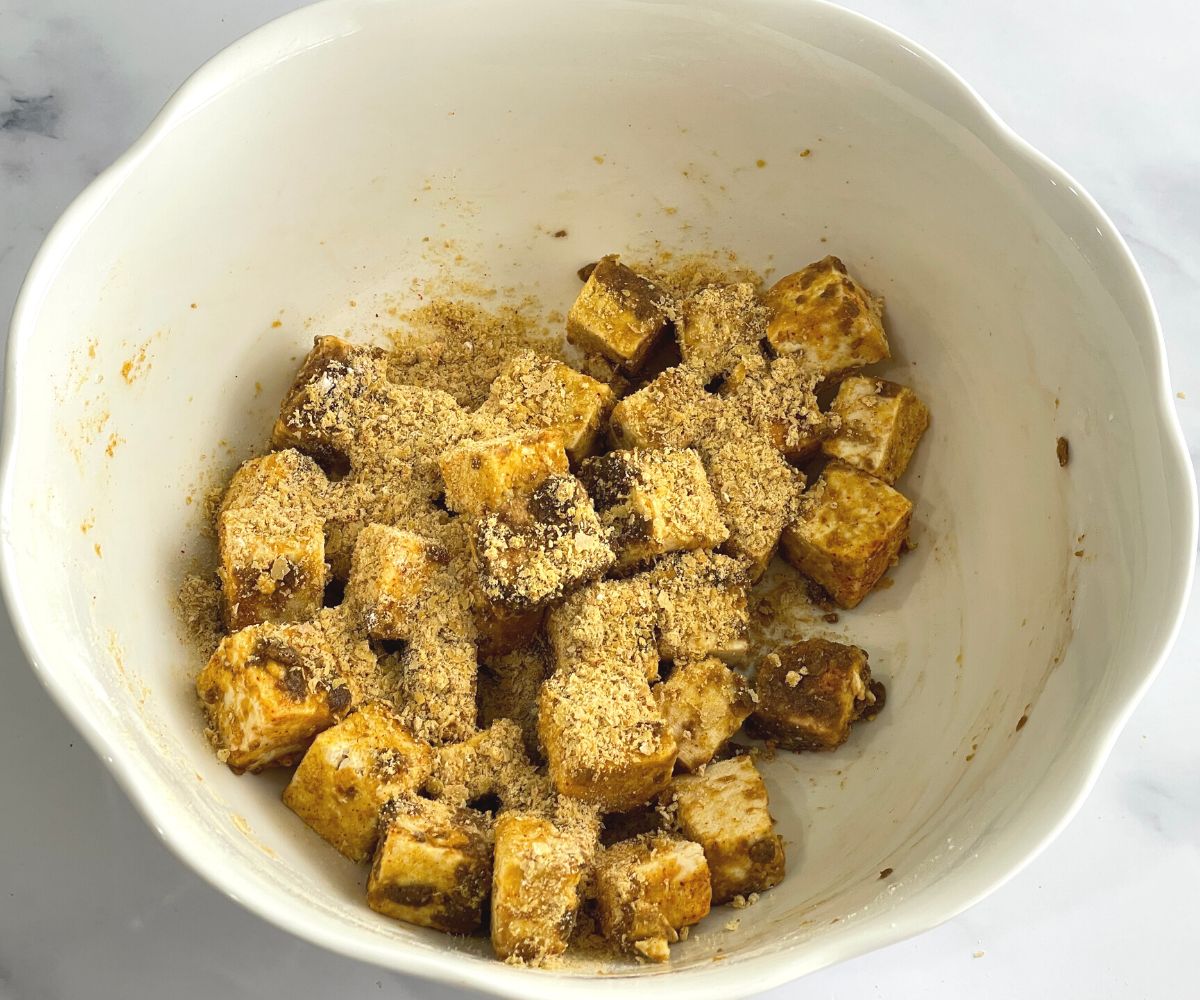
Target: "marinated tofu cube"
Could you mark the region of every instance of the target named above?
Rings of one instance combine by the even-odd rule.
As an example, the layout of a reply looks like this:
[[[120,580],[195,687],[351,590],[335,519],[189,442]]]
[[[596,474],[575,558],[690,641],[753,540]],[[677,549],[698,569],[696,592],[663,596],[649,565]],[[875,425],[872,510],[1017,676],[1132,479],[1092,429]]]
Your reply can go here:
[[[648,579],[644,575],[623,580],[603,580],[576,591],[549,612],[546,624],[546,633],[555,667],[561,671],[571,671],[583,666],[604,668],[614,664],[619,671],[633,673],[652,681],[658,679],[659,657],[657,645],[657,613]]]
[[[799,517],[783,534],[783,552],[790,563],[826,590],[838,605],[848,609],[858,605],[898,557],[907,536],[913,504],[883,481],[846,465],[831,463],[804,499]]]
[[[683,361],[711,375],[726,373],[743,354],[761,357],[761,345],[766,339],[768,314],[752,284],[745,282],[725,286],[715,285],[699,289],[681,302],[676,334]]]
[[[585,873],[585,854],[575,839],[561,831],[549,820],[530,814],[507,812],[498,817],[495,827],[494,859],[491,905],[491,938],[495,954],[502,959],[539,966],[548,958],[562,954],[567,948],[580,902],[581,881]]]
[[[725,904],[736,896],[763,891],[776,885],[784,878],[785,854],[781,837],[774,832],[765,785],[750,756],[742,756],[710,765],[700,774],[681,776],[674,780],[669,792],[681,834],[702,847],[710,871],[713,905]]]
[[[568,460],[560,436],[550,431],[527,431],[481,441],[464,441],[442,455],[439,461],[445,485],[445,503],[452,511],[478,517],[489,511],[501,510],[515,500],[531,493],[551,476],[568,473]]]
[[[387,353],[378,347],[354,345],[334,336],[315,337],[314,346],[306,358],[284,400],[273,431],[272,443],[275,448],[295,448],[321,461],[337,467],[345,467],[353,440],[365,410],[371,406],[374,392],[386,382]]]
[[[759,665],[756,682],[757,704],[752,722],[755,732],[789,750],[833,750],[847,740],[853,723],[869,711],[876,701],[866,652],[855,646],[822,639],[809,639],[790,645],[764,657]]]
[[[744,679],[715,657],[679,663],[666,681],[653,690],[678,746],[677,767],[685,771],[692,771],[709,762],[721,748],[739,729],[754,707],[751,692]]]
[[[790,461],[801,461],[817,453],[830,428],[829,418],[820,410],[815,391],[819,376],[795,356],[786,356],[770,361],[758,356],[738,362],[720,388],[720,393],[744,421],[769,439],[775,448]]]
[[[744,658],[747,648],[748,617],[744,569],[736,559],[702,550],[665,556],[649,574],[658,624],[660,657],[675,661],[696,660],[711,656],[734,661]]]
[[[766,294],[766,304],[770,314],[767,336],[776,354],[798,354],[807,365],[827,375],[839,373],[890,358],[890,351],[882,320],[883,300],[865,290],[849,276],[844,265],[837,257],[829,256],[779,280]]]
[[[315,621],[300,624],[251,626],[224,638],[196,679],[196,690],[207,717],[210,735],[221,759],[235,772],[258,771],[272,765],[289,765],[299,758],[317,734],[335,723],[359,696],[354,677],[374,668],[374,657],[366,643],[337,633],[324,616]]]
[[[559,670],[543,684],[539,701],[539,734],[555,789],[562,795],[576,797],[608,811],[626,810],[645,803],[667,787],[676,757],[676,743],[642,675],[633,670],[605,669],[582,665],[571,671]]]
[[[629,570],[667,552],[700,548],[715,548],[729,537],[698,454],[692,450],[667,449],[659,451],[616,451],[584,462],[578,475],[593,500],[617,558],[614,568],[619,571]]]
[[[468,934],[482,924],[483,905],[491,885],[492,843],[480,813],[404,793],[389,800],[380,811],[380,839],[368,880],[367,901],[372,910],[393,918],[455,934]]]
[[[619,262],[615,256],[607,256],[597,263],[568,314],[567,335],[569,341],[584,350],[600,354],[616,362],[627,371],[637,371],[650,350],[669,325],[667,295],[653,283]]]
[[[518,612],[544,605],[601,576],[616,559],[607,541],[607,535],[586,492],[577,479],[568,475],[553,475],[536,488],[526,501],[513,504],[500,511],[487,513],[478,523],[472,536],[472,550],[478,577],[478,589],[488,603]]]
[[[626,449],[688,448],[709,433],[719,408],[719,400],[704,390],[705,379],[702,372],[689,366],[681,366],[667,371],[639,390],[618,402],[612,411],[609,427],[610,436],[615,446]]]
[[[501,719],[510,719],[520,727],[526,752],[532,757],[540,757],[537,733],[538,699],[542,684],[550,672],[549,653],[539,639],[529,640],[530,635],[536,636],[537,629],[525,635],[527,644],[502,656],[489,658],[481,669],[479,677],[479,700],[480,724],[486,727]]]
[[[513,430],[549,430],[558,434],[571,460],[577,463],[594,452],[597,438],[617,398],[609,386],[562,363],[526,351],[510,361],[492,384],[489,397],[480,409],[481,416],[508,426]]]
[[[654,961],[666,961],[669,956],[669,945],[680,940],[679,930],[699,922],[710,911],[711,893],[709,869],[701,845],[663,835],[647,835],[606,848],[598,859],[594,875],[594,889],[599,927],[604,937],[636,955]]]
[[[920,439],[928,426],[930,412],[911,389],[889,381],[863,376],[850,376],[842,382],[831,409],[841,419],[837,432],[823,443],[822,448],[827,455],[870,474],[892,485],[905,470]]]
[[[441,575],[450,556],[440,543],[414,533],[380,524],[370,524],[358,534],[353,554],[351,571],[345,592],[345,601],[371,637],[379,639],[408,639],[415,630],[414,617],[420,601],[437,576]]]
[[[245,462],[234,475],[217,516],[219,566],[225,626],[230,631],[265,622],[281,623],[309,619],[322,608],[326,576],[322,506],[327,480],[313,460],[294,450],[276,452]]]
[[[451,743],[469,738],[476,731],[478,662],[475,644],[470,638],[443,629],[430,628],[419,630],[400,656],[403,699],[402,719],[421,738],[435,744]]]
[[[378,703],[368,703],[342,721],[316,737],[284,791],[282,800],[312,829],[353,862],[368,859],[377,841],[379,812],[384,802],[403,791],[415,792],[432,772],[433,753],[429,745],[414,739],[391,708]]]

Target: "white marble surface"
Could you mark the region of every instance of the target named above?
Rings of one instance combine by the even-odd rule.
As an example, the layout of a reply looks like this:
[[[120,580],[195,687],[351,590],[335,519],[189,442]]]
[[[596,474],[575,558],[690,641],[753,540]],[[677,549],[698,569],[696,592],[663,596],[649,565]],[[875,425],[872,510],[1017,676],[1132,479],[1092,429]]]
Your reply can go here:
[[[266,925],[208,887],[164,850],[36,683],[16,646],[6,617],[0,619],[0,997],[135,1000],[139,998],[288,998],[462,995],[326,954]],[[1055,844],[1007,886],[960,918],[927,934],[773,992],[769,996],[890,997],[1179,997],[1191,994],[1200,910],[1200,750],[1194,714],[1200,706],[1200,602],[1195,601],[1177,649],[1121,739],[1084,809]],[[1176,401],[1195,456],[1200,444],[1200,222],[1200,9],[1190,0],[986,0],[952,5],[938,0],[853,0],[849,4],[896,27],[946,58],[1022,134],[1080,179],[1114,218],[1145,270],[1163,318],[1176,387],[1189,397]],[[0,0],[0,317],[6,317],[36,247],[68,200],[131,142],[189,71],[248,29],[300,4],[287,0]]]

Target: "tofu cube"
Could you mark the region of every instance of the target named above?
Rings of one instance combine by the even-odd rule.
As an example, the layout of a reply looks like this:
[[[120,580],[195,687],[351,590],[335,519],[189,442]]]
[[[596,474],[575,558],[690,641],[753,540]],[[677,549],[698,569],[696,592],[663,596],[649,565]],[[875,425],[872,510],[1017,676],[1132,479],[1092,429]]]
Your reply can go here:
[[[315,736],[345,715],[359,695],[354,675],[374,668],[374,657],[366,643],[326,633],[327,618],[313,622],[283,626],[267,624],[249,627],[224,638],[196,679],[196,687],[218,755],[234,772],[259,771],[271,765],[290,765],[305,751]]]
[[[433,744],[451,743],[467,739],[476,731],[478,662],[475,644],[469,637],[432,627],[417,632],[400,657],[400,672],[403,697],[402,719],[417,736]]]
[[[513,430],[551,430],[559,435],[570,459],[576,463],[594,452],[597,438],[617,398],[609,386],[562,363],[526,351],[510,361],[492,384],[488,398],[479,411],[482,416],[508,426]]]
[[[785,853],[781,837],[774,832],[765,785],[750,756],[742,756],[709,765],[701,774],[681,776],[674,780],[669,792],[681,834],[702,847],[710,871],[713,905],[724,904],[737,896],[766,890],[778,884],[785,875]]]
[[[875,702],[867,653],[858,647],[822,639],[808,639],[783,648],[763,658],[759,665],[756,681],[757,704],[752,722],[755,732],[789,750],[833,750],[847,740],[853,722],[862,717]]]
[[[820,409],[815,391],[819,376],[795,356],[785,356],[769,361],[757,355],[737,363],[718,390],[744,421],[769,439],[774,447],[789,461],[801,461],[816,454],[829,431],[830,421]]]
[[[354,345],[335,336],[317,337],[283,402],[271,437],[274,448],[295,448],[323,462],[344,468],[362,413],[371,406],[373,392],[386,382],[387,353],[378,347]]]
[[[583,350],[600,354],[616,362],[627,371],[636,371],[669,324],[667,295],[653,283],[619,262],[615,256],[606,256],[597,263],[567,316],[567,336],[569,341]]]
[[[495,827],[494,860],[491,903],[491,936],[494,952],[500,959],[540,966],[548,958],[562,954],[567,948],[581,898],[581,881],[585,873],[585,854],[575,839],[557,828],[551,821],[531,814],[508,812],[498,816]]]
[[[666,552],[702,548],[715,548],[729,537],[699,456],[694,450],[667,449],[658,451],[616,451],[583,463],[579,475],[609,533],[609,542],[616,555],[615,570],[628,571]]]
[[[440,543],[411,532],[379,524],[370,524],[358,533],[344,600],[370,636],[379,639],[408,639],[414,631],[414,617],[420,600],[447,563],[450,556]]]
[[[549,653],[540,640],[529,641],[529,636],[537,636],[537,629],[525,635],[527,644],[504,655],[487,659],[479,674],[479,698],[480,726],[487,727],[501,719],[510,719],[520,727],[526,752],[532,757],[540,757],[537,735],[538,700],[542,684],[550,672]]]
[[[224,623],[229,632],[264,622],[281,623],[308,619],[322,609],[326,575],[322,505],[327,482],[319,467],[310,458],[292,449],[268,454],[244,463],[232,478],[217,516],[219,560],[218,572],[222,588]]]
[[[680,366],[664,372],[650,383],[617,403],[611,414],[609,428],[610,438],[617,447],[627,449],[689,448],[710,431],[719,407],[719,401],[704,390],[705,379],[703,373],[688,366]]]
[[[415,739],[400,722],[392,709],[379,703],[369,703],[316,737],[284,791],[282,800],[312,829],[353,862],[368,859],[377,841],[379,811],[385,801],[401,792],[416,791],[432,771],[433,753],[429,745]]]
[[[701,550],[664,557],[648,575],[651,582],[659,635],[659,653],[662,658],[675,661],[696,660],[711,656],[736,662],[746,654],[749,620],[743,567],[733,558]]]
[[[592,803],[607,811],[618,811],[640,806],[661,792],[669,782],[676,756],[676,743],[642,675],[635,670],[605,669],[581,665],[570,671],[559,670],[543,684],[539,700],[539,737],[545,753],[552,782],[559,793]]]
[[[679,663],[666,681],[655,688],[654,693],[678,746],[677,767],[685,771],[692,771],[709,762],[718,751],[739,729],[755,706],[747,682],[719,660],[712,657]]]
[[[554,664],[561,671],[571,671],[581,667],[606,668],[611,665],[624,672],[631,672],[652,681],[658,679],[659,657],[657,638],[657,612],[648,578],[641,576],[623,580],[603,580],[576,591],[549,612],[546,624],[546,633]]]
[[[912,390],[889,381],[863,376],[850,376],[841,383],[831,409],[841,420],[838,431],[823,443],[822,449],[827,455],[872,475],[893,485],[907,467],[914,451],[929,422],[929,411]]]
[[[770,313],[767,335],[771,345],[778,355],[796,353],[811,367],[827,375],[833,375],[890,358],[890,350],[882,322],[883,300],[865,290],[849,276],[844,265],[837,257],[829,256],[779,280],[766,294],[766,304]]]
[[[660,834],[651,834],[617,844],[601,852],[594,874],[594,889],[599,927],[604,937],[637,956],[659,962],[669,958],[669,944],[677,942],[682,928],[698,923],[711,909],[711,891],[709,869],[701,845]]]
[[[517,502],[500,511],[487,513],[477,524],[471,539],[479,592],[488,603],[516,612],[537,608],[601,576],[616,559],[607,541],[607,535],[583,486],[573,476],[556,474],[543,481],[525,501]]]
[[[475,517],[506,507],[516,498],[528,495],[551,476],[568,473],[568,460],[561,438],[551,431],[535,430],[479,441],[464,441],[442,454],[439,461],[445,485],[445,503],[453,511]]]
[[[704,287],[693,293],[681,302],[675,332],[683,361],[711,375],[725,373],[743,353],[761,356],[761,345],[766,339],[768,313],[759,300],[754,284],[744,282],[725,286],[715,285]]]
[[[368,880],[367,903],[373,910],[393,918],[455,934],[466,934],[478,929],[482,922],[483,905],[491,885],[492,844],[481,815],[470,810],[402,793],[385,803],[380,813],[380,838]]]
[[[799,518],[785,530],[783,537],[784,554],[791,564],[826,590],[837,604],[847,609],[858,605],[898,557],[901,546],[907,536],[912,510],[911,502],[883,481],[844,464],[830,463],[804,499]]]

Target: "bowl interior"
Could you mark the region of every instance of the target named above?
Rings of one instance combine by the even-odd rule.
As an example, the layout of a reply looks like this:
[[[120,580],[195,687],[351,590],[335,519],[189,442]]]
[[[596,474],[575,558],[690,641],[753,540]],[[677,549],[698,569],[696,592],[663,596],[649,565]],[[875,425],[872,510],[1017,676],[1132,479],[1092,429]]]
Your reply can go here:
[[[735,250],[742,264],[779,275],[836,252],[867,286],[884,294],[895,357],[886,371],[928,401],[934,423],[901,487],[916,502],[912,551],[891,574],[894,584],[820,631],[863,644],[889,690],[888,709],[835,754],[780,755],[765,766],[774,811],[788,844],[790,873],[782,886],[739,914],[717,912],[673,952],[671,968],[718,982],[741,962],[789,953],[793,973],[944,919],[1005,875],[1055,828],[1103,751],[1111,725],[1147,678],[1178,600],[1182,488],[1160,412],[1159,362],[1148,317],[1112,234],[996,128],[935,64],[852,15],[816,4],[529,3],[334,3],[295,15],[236,46],[190,84],[156,133],[78,205],[44,255],[17,324],[17,413],[3,528],[20,611],[51,684],[181,853],[241,899],[324,942],[399,967],[427,971],[454,952],[453,977],[529,994],[552,982],[491,965],[486,941],[452,939],[382,919],[363,904],[365,871],[342,860],[278,802],[282,776],[234,777],[211,756],[191,689],[197,658],[178,634],[171,602],[182,573],[206,551],[199,530],[203,493],[264,443],[277,402],[314,334],[382,337],[392,315],[454,274],[494,290],[492,306],[535,295],[540,314],[564,313],[578,287],[574,269],[605,252]],[[661,977],[664,969],[616,965],[611,973]],[[1057,437],[1070,439],[1071,465],[1056,462]]]

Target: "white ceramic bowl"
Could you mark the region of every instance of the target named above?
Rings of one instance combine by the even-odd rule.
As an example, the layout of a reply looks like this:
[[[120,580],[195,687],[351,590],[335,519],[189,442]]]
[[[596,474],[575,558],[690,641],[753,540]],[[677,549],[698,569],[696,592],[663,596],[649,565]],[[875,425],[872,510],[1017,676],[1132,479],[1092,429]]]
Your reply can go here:
[[[1069,178],[1007,130],[963,83],[927,53],[862,17],[810,0],[706,0],[702,3],[528,0],[334,0],[281,19],[231,47],[188,81],[141,140],[73,204],[39,253],[15,311],[9,355],[2,512],[4,587],[20,636],[42,680],[162,837],[186,862],[245,906],[312,942],[380,965],[516,997],[596,996],[614,975],[638,976],[641,995],[726,998],[755,991],[936,925],[979,899],[1025,864],[1071,816],[1173,639],[1189,583],[1196,534],[1192,476],[1171,405],[1162,343],[1144,284],[1113,226]],[[574,268],[607,250],[648,248],[656,238],[672,249],[734,248],[749,265],[787,270],[834,251],[886,298],[896,356],[888,369],[928,400],[935,420],[904,485],[916,502],[915,540],[894,581],[834,628],[866,646],[892,693],[888,710],[835,755],[781,755],[766,767],[774,809],[789,843],[790,873],[728,932],[719,913],[674,952],[670,966],[533,972],[494,963],[485,941],[459,941],[383,919],[363,905],[363,870],[342,860],[278,803],[279,776],[237,778],[216,762],[204,740],[190,684],[197,662],[177,634],[170,598],[197,542],[199,493],[237,458],[263,446],[274,405],[315,332],[376,331],[382,306],[411,299],[412,281],[461,267],[500,288],[534,289],[546,309],[565,309],[577,288]],[[1055,462],[1057,437],[1070,438],[1070,467]]]

